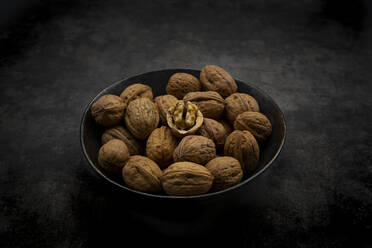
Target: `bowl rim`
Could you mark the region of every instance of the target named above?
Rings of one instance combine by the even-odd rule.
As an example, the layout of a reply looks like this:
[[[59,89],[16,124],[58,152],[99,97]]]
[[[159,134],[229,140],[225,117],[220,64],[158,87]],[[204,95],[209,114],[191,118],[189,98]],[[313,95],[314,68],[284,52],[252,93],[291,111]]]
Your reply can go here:
[[[258,92],[271,100],[278,111],[280,115],[283,120],[283,138],[280,143],[279,147],[272,158],[260,169],[252,175],[243,181],[238,184],[226,189],[220,191],[203,194],[199,195],[189,196],[180,196],[160,195],[143,192],[132,189],[121,184],[111,179],[99,170],[92,161],[89,156],[87,152],[85,147],[83,135],[84,131],[84,122],[91,106],[98,98],[101,94],[113,87],[123,82],[131,79],[136,77],[159,72],[170,71],[192,71],[200,73],[200,70],[184,68],[176,68],[172,69],[168,69],[156,70],[134,75],[117,81],[104,88],[91,100],[89,102],[85,108],[80,124],[80,143],[85,157],[88,162],[93,169],[100,175],[105,179],[111,183],[121,188],[129,191],[133,193],[148,197],[158,198],[163,199],[189,199],[210,198],[235,190],[250,182],[267,170],[273,163],[279,155],[284,145],[286,140],[287,130],[286,121],[284,115],[282,111],[272,97],[256,86],[252,86],[251,84],[234,77],[234,81],[238,81],[251,87],[258,91]]]

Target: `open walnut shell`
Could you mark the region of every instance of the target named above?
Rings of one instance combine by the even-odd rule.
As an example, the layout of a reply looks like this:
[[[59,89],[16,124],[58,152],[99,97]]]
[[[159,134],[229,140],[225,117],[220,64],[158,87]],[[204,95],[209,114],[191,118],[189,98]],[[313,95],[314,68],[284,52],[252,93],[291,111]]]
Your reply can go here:
[[[187,135],[195,134],[201,126],[203,122],[203,115],[196,105],[188,101],[186,103],[180,99],[174,106],[170,107],[167,116],[167,123],[171,130],[173,134],[177,137],[181,138]]]

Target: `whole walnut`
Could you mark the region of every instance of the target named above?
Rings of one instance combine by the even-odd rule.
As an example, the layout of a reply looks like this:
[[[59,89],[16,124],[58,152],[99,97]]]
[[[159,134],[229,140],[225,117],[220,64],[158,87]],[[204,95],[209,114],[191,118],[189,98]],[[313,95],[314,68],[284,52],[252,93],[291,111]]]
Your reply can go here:
[[[175,105],[178,99],[175,96],[171,95],[161,95],[163,96],[159,96],[154,99],[159,111],[160,119],[163,124],[166,124],[167,122],[167,114],[169,110],[169,108]]]
[[[126,106],[133,100],[144,97],[145,98],[149,98],[147,99],[153,100],[153,94],[152,90],[150,86],[139,83],[138,83],[128,86],[120,95],[120,96],[125,104]]]
[[[197,78],[190,74],[186,73],[174,73],[170,78],[166,87],[166,90],[167,94],[172,95],[179,99],[183,99],[183,98],[186,94],[190,92],[199,91],[202,89],[201,84]]]
[[[178,100],[175,105],[169,108],[167,115],[167,123],[171,130],[175,136],[180,138],[189,135],[194,134],[198,131],[201,126],[203,122],[203,116],[197,106],[189,101],[185,103],[184,101]]]
[[[190,101],[198,106],[199,109],[202,113],[205,118],[219,119],[221,116],[224,110],[225,106],[225,101],[221,96],[221,95],[214,91],[204,91],[202,92],[193,92],[186,94],[184,98],[182,99],[185,101]]]
[[[245,131],[235,130],[227,137],[224,148],[224,154],[227,156],[231,156],[237,159],[240,163],[242,167],[244,173],[251,173],[257,168],[259,159],[259,147],[257,142],[253,135],[249,131]]]
[[[209,91],[215,91],[217,92],[224,98],[236,92],[237,90],[237,86],[235,81],[231,76],[230,74],[220,67],[215,65],[206,65],[201,71],[200,76],[200,80],[204,88]]]
[[[240,114],[239,114],[235,120],[234,124],[234,128],[238,130],[247,130],[251,132],[258,142],[264,142],[271,134],[272,130],[272,126],[269,120],[266,116],[261,113],[257,112],[244,112]]]
[[[176,162],[164,170],[161,180],[164,191],[169,195],[180,196],[190,196],[203,194],[208,192],[212,186],[213,180],[213,176],[210,171],[203,166],[195,163],[189,162]]]
[[[244,112],[248,111],[259,112],[259,106],[256,100],[251,96],[245,93],[234,93],[225,99],[226,106],[225,107],[225,111],[226,117],[231,124],[232,125],[233,125],[235,120],[238,115]]]
[[[123,167],[128,160],[130,156],[129,152],[125,143],[118,139],[112,139],[105,144],[99,149],[98,158],[98,162],[101,167],[108,172],[119,175]]]
[[[233,131],[233,127],[224,119],[218,121],[224,126],[226,133],[226,135],[228,135]]]
[[[124,115],[124,111],[126,106],[120,97],[119,97],[115,95],[107,94],[99,98],[96,102],[92,104],[91,109],[91,113],[93,117],[97,123],[103,126],[111,126],[118,125],[121,121]]]
[[[214,143],[211,139],[198,135],[190,135],[184,137],[178,145],[174,152],[173,157],[175,162],[184,161],[188,161],[193,162],[204,165],[205,164],[216,156],[216,148]]]
[[[130,155],[138,155],[143,154],[143,146],[140,141],[137,140],[128,130],[121,126],[114,126],[116,127],[109,128],[105,130],[101,138],[102,144],[106,144],[109,141],[113,139],[119,139],[123,141],[126,145],[129,151]]]
[[[128,106],[125,115],[125,123],[128,129],[136,138],[141,140],[145,140],[158,125],[159,123],[159,114],[156,105],[152,101],[147,98],[138,98],[138,99],[131,101]]]
[[[161,191],[161,182],[160,180],[162,175],[162,171],[156,163],[150,159],[146,157],[138,155],[135,155],[130,157],[130,158],[124,167],[122,171],[122,175],[125,182],[130,188],[143,192],[153,193]]]
[[[227,135],[226,131],[223,125],[217,121],[212,119],[206,118],[205,117],[202,125],[199,130],[199,134],[210,139],[214,141],[215,144],[218,149],[223,148]]]
[[[160,168],[164,168],[173,162],[173,153],[177,145],[177,138],[173,135],[171,130],[167,126],[162,126],[154,130],[150,135],[147,141],[146,148],[146,156],[154,161],[158,164]]]
[[[232,157],[226,156],[218,157],[208,162],[205,167],[209,170],[214,177],[214,179],[212,187],[212,191],[218,191],[226,189],[231,187],[241,182],[243,176],[243,172],[239,161]]]

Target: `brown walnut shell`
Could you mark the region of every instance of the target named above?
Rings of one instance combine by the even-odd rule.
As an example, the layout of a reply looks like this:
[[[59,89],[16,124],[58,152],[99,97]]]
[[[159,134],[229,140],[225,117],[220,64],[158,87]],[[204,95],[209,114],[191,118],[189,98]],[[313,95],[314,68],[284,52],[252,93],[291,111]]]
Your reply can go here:
[[[233,125],[235,120],[238,115],[246,111],[259,112],[259,106],[256,100],[251,96],[245,93],[234,93],[225,99],[226,106],[225,107],[225,111],[226,117],[230,123],[232,125]]]
[[[115,174],[120,175],[122,169],[125,164],[128,160],[130,156],[129,152],[125,143],[118,139],[112,139],[105,144],[99,149],[98,158],[98,162],[100,166],[108,172]]]
[[[214,143],[211,139],[198,135],[190,135],[185,137],[184,137],[178,145],[174,152],[173,157],[175,162],[184,161],[188,161],[204,165],[205,164],[216,156],[216,148]]]
[[[197,78],[190,74],[186,73],[174,73],[170,78],[166,87],[166,90],[167,94],[172,95],[179,99],[183,99],[183,98],[186,94],[190,92],[199,91],[202,89],[201,84]]]
[[[205,167],[211,172],[214,177],[214,179],[212,187],[212,191],[218,191],[226,189],[231,187],[241,182],[243,176],[243,172],[239,161],[232,157],[226,156],[218,157],[208,162]]]
[[[223,125],[217,121],[212,119],[206,118],[205,117],[202,125],[199,130],[199,134],[212,140],[213,140],[216,145],[217,148],[223,148],[225,141],[227,136],[226,131]]]
[[[272,126],[270,122],[266,116],[261,113],[257,112],[244,112],[240,114],[239,114],[235,120],[234,124],[234,128],[238,130],[247,130],[251,132],[258,142],[264,142],[271,134],[272,130]]]
[[[155,98],[154,100],[158,108],[161,122],[164,124],[168,123],[167,122],[167,114],[170,107],[175,105],[178,99],[175,96],[171,95],[163,95]]]
[[[193,92],[189,93],[185,96],[183,100],[186,101],[190,101],[198,106],[199,109],[202,113],[205,118],[219,119],[221,116],[224,110],[225,106],[225,101],[221,96],[221,95],[214,91],[205,91],[203,92]]]
[[[234,130],[232,126],[229,124],[227,120],[223,119],[218,121],[224,126],[226,133],[226,135],[228,135]]]
[[[251,173],[257,168],[259,159],[259,147],[257,142],[253,135],[249,131],[245,131],[235,130],[227,137],[224,148],[224,154],[227,156],[231,156],[237,159],[240,163],[242,167],[244,173]]]
[[[208,192],[212,186],[213,180],[213,176],[210,171],[203,166],[195,163],[189,162],[178,162],[169,166],[163,173],[161,180],[164,191],[169,195],[180,196],[190,196],[203,194]]]
[[[152,101],[147,98],[138,98],[138,99],[131,101],[128,106],[125,115],[125,123],[128,129],[136,138],[141,140],[145,140],[158,125],[159,123],[159,114],[156,105]]]
[[[128,86],[120,95],[120,96],[127,107],[129,103],[134,100],[142,97],[147,98],[151,100],[153,100],[153,94],[152,90],[150,86],[138,83]]]
[[[209,91],[215,91],[217,92],[224,98],[236,92],[237,90],[237,85],[235,81],[231,76],[230,74],[220,67],[215,65],[206,65],[201,71],[200,76],[200,80],[204,88]]]
[[[138,155],[135,155],[130,157],[130,158],[124,167],[122,171],[122,175],[125,182],[130,188],[143,192],[153,193],[161,191],[161,182],[160,180],[162,175],[162,171],[156,163],[150,159],[146,157]]]
[[[120,124],[120,123],[123,118],[126,105],[124,103],[121,98],[115,95],[107,94],[99,98],[96,102],[92,104],[91,109],[91,113],[96,122],[101,125],[106,127]]]
[[[143,146],[140,141],[137,140],[128,130],[121,126],[117,126],[110,128],[106,129],[101,138],[102,144],[106,144],[109,141],[113,139],[119,139],[123,141],[126,145],[129,151],[130,155],[139,155],[143,154]]]
[[[146,148],[146,156],[154,161],[158,164],[160,168],[164,168],[173,162],[173,153],[177,145],[177,138],[173,135],[171,130],[167,126],[162,126],[154,130],[150,135],[147,141]]]

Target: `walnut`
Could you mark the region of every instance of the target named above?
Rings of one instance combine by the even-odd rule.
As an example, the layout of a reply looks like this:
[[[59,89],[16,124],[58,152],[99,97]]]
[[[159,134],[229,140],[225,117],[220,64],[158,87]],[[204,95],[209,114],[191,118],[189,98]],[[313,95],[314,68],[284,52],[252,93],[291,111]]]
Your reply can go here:
[[[221,116],[224,110],[225,106],[225,102],[221,95],[216,92],[212,91],[206,91],[204,92],[193,92],[189,93],[185,96],[183,100],[186,101],[190,101],[198,106],[199,109],[202,113],[205,118],[219,119]]]
[[[150,86],[138,83],[128,86],[120,95],[120,96],[127,107],[132,100],[133,100],[144,97],[145,98],[149,98],[147,99],[153,100],[153,94],[152,90]]]
[[[178,162],[169,166],[163,173],[161,180],[164,191],[169,195],[182,196],[187,196],[198,195],[206,193],[210,190],[213,182],[213,176],[210,171],[203,166],[195,163],[189,162]]]
[[[131,101],[128,106],[125,115],[125,123],[128,129],[136,138],[141,140],[145,140],[158,125],[159,123],[159,114],[156,105],[152,101],[147,98],[138,98],[138,99]]]
[[[199,134],[212,140],[213,140],[216,145],[217,148],[223,148],[225,141],[227,136],[226,131],[223,125],[217,121],[212,119],[206,118],[204,118],[203,123],[200,129],[199,130]]]
[[[155,98],[155,102],[158,108],[161,122],[164,124],[168,123],[167,122],[167,115],[169,108],[175,105],[177,101],[177,98],[172,95],[163,95]]]
[[[213,191],[218,191],[226,189],[238,184],[241,180],[243,176],[243,172],[240,164],[238,160],[232,157],[226,156],[218,157],[208,162],[205,167],[211,172],[214,177],[212,188]]]
[[[122,171],[122,175],[125,182],[130,188],[143,192],[153,193],[161,191],[161,183],[160,179],[162,175],[162,171],[156,163],[150,159],[146,157],[138,155],[135,155],[130,157],[130,158],[124,167]]]
[[[116,126],[105,130],[101,138],[102,144],[106,144],[109,141],[113,139],[119,139],[123,141],[126,145],[129,151],[130,155],[138,155],[143,154],[143,146],[128,130],[121,126]]]
[[[169,128],[165,126],[161,126],[161,127],[154,130],[150,135],[147,141],[146,148],[146,156],[154,161],[162,168],[164,168],[173,162],[173,153],[178,144],[176,137],[174,136]]]
[[[121,98],[115,95],[107,94],[99,98],[96,102],[92,104],[91,109],[91,113],[93,117],[97,123],[103,126],[111,126],[118,125],[121,121],[124,115],[124,111],[126,106],[123,102]]]
[[[118,139],[112,139],[105,144],[99,149],[98,158],[98,162],[100,166],[108,172],[113,174],[120,175],[120,173],[123,167],[129,158],[130,156],[128,149],[124,142]]]
[[[225,98],[233,93],[237,92],[237,86],[234,79],[232,78],[230,74],[220,67],[215,65],[206,65],[202,70],[200,74],[200,80],[203,86],[206,90],[219,92],[218,93],[224,98]]]
[[[258,142],[263,142],[270,136],[272,131],[272,127],[270,122],[266,116],[261,113],[257,112],[244,112],[240,114],[239,114],[235,120],[234,124],[234,128],[238,130],[247,130],[251,132]]]
[[[185,102],[179,99],[175,105],[170,108],[167,114],[167,123],[173,133],[177,137],[183,137],[187,135],[194,134],[198,131],[203,121],[203,116],[196,105],[189,102]]]
[[[256,100],[251,96],[247,94],[243,93],[234,93],[225,99],[226,104],[225,109],[226,118],[227,118],[229,122],[233,125],[236,117],[241,113],[248,111],[259,112],[259,106]]]
[[[191,135],[184,137],[178,145],[174,152],[173,157],[175,162],[182,161],[188,161],[193,162],[204,165],[205,164],[216,156],[216,148],[214,143],[211,139],[198,135]]]
[[[233,131],[233,127],[224,119],[218,121],[224,126],[226,133],[226,135],[228,135]]]
[[[257,142],[253,135],[249,131],[245,131],[235,130],[227,137],[224,148],[224,154],[227,156],[231,156],[239,160],[243,170],[243,172],[247,174],[252,172],[256,169],[258,165],[259,155],[259,147]]]
[[[201,84],[197,78],[190,74],[186,73],[174,73],[170,78],[168,84],[167,83],[166,90],[167,94],[172,95],[179,99],[183,99],[183,98],[186,94],[190,92],[199,91],[202,89]]]

